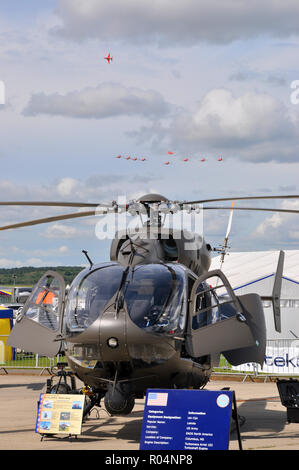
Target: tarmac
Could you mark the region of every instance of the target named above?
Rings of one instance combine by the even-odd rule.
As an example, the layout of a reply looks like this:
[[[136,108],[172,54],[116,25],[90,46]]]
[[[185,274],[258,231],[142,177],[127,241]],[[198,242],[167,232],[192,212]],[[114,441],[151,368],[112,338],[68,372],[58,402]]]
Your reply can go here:
[[[117,451],[121,450],[132,451],[139,450],[144,406],[144,399],[137,399],[133,410],[130,415],[117,417],[109,415],[104,407],[93,409],[89,417],[82,425],[81,434],[76,437],[69,438],[62,434],[51,437],[47,436],[43,438],[40,434],[35,432],[37,413],[37,403],[41,393],[46,393],[46,382],[49,374],[38,375],[6,374],[0,371],[0,450],[15,450],[94,450]],[[211,380],[206,386],[205,390],[220,390],[226,386],[235,393],[240,426],[241,445],[234,425],[230,435],[229,446],[229,451],[235,451],[239,450],[252,451],[265,450],[269,451],[286,450],[292,451],[299,450],[299,423],[287,423],[287,409],[281,403],[276,381],[265,382],[239,381],[233,380],[229,377],[218,377]]]

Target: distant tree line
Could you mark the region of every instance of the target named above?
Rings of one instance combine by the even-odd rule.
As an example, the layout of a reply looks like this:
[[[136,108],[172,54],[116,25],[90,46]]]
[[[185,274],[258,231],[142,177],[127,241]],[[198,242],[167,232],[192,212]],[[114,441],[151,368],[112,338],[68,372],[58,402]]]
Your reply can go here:
[[[50,270],[58,272],[64,279],[66,284],[70,284],[76,276],[83,268],[76,266],[59,266],[55,267],[35,267],[5,268],[0,268],[0,286],[10,286],[14,285],[23,286],[33,286],[43,275],[46,271]]]

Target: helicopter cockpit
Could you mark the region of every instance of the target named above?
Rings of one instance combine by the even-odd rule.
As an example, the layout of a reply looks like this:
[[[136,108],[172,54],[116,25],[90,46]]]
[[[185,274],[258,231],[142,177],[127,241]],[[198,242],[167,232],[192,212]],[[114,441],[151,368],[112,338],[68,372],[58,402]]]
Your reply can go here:
[[[59,284],[56,279],[50,276],[45,276],[38,283],[30,299],[26,313],[26,317],[37,322],[47,328],[53,331],[57,331],[59,324],[59,311],[58,307],[61,297],[61,292]]]
[[[70,336],[83,332],[87,328],[110,306],[117,303],[116,309],[124,306],[133,322],[139,327],[148,331],[159,333],[179,334],[183,332],[185,326],[187,307],[187,282],[184,268],[177,264],[153,264],[141,265],[128,269],[118,264],[104,264],[96,266],[93,270],[85,270],[74,280],[68,293],[64,316],[65,333]]]

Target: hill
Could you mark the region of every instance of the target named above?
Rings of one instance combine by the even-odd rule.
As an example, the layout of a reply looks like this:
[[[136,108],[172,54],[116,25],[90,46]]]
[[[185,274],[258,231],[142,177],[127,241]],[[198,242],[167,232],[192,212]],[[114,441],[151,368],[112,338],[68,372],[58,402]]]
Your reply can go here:
[[[33,286],[42,276],[45,272],[49,270],[56,271],[64,278],[66,284],[70,284],[75,277],[83,268],[78,266],[59,266],[55,267],[33,267],[7,268],[0,268],[0,285],[4,285],[8,286],[10,285],[14,285],[14,275],[15,277],[15,285],[22,286]]]

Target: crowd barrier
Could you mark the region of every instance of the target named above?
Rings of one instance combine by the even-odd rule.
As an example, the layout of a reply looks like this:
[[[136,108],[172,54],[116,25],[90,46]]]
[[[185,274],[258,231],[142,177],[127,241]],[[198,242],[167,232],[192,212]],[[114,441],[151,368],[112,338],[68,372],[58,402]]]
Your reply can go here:
[[[238,373],[246,375],[265,377],[273,375],[274,376],[292,376],[299,375],[299,339],[271,339],[266,341],[266,350],[262,368],[259,364],[251,363],[247,363],[237,366],[230,365],[226,359],[221,355],[219,367],[215,369],[215,373]]]
[[[219,366],[213,370],[213,373],[230,374],[241,374],[253,376],[269,376],[273,375],[277,376],[286,375],[292,376],[299,375],[299,339],[275,339],[267,341],[263,367],[258,364],[251,363],[243,364],[239,366],[233,366],[221,355]],[[0,369],[7,371],[10,369],[39,369],[42,371],[46,369],[50,371],[61,361],[65,361],[65,357],[61,355],[51,358],[28,352],[23,351],[16,349],[7,347],[6,343],[8,335],[0,335]]]
[[[10,369],[40,369],[41,373],[42,372],[47,369],[50,373],[57,364],[57,362],[63,361],[65,360],[64,356],[58,355],[53,358],[51,358],[30,352],[26,352],[21,350],[9,347],[5,344],[9,335],[0,335],[0,369],[4,370],[7,374]]]

